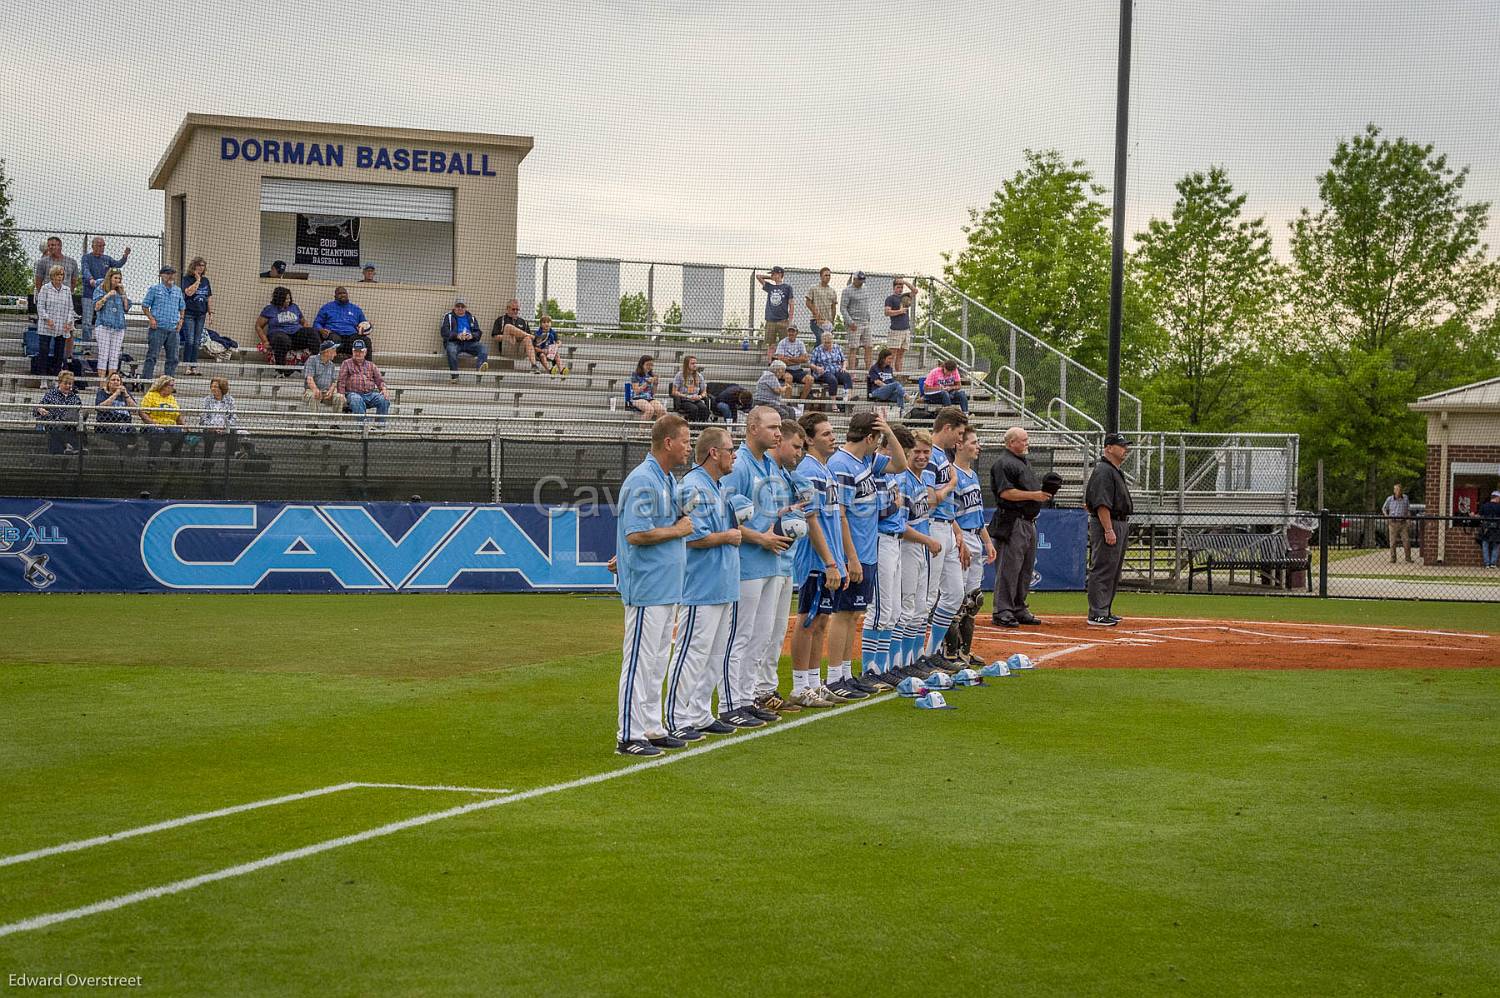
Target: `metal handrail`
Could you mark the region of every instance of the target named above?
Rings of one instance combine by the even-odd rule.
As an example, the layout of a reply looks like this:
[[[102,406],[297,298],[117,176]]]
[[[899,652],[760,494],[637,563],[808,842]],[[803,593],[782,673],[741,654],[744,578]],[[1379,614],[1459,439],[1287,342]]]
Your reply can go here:
[[[1098,432],[1103,433],[1104,429],[1103,425],[1083,411],[1059,397],[1054,397],[1048,404],[1046,412],[1047,418],[1054,421],[1061,429],[1067,429],[1066,424],[1059,420],[1053,420],[1052,411],[1054,406],[1059,406],[1066,412],[1070,412],[1082,418],[1093,426]]]

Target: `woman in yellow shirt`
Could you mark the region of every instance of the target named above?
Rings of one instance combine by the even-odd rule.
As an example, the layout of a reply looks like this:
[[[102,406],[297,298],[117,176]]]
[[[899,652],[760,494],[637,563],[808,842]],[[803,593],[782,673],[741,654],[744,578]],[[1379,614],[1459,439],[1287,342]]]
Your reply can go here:
[[[141,415],[145,426],[148,448],[148,458],[155,460],[164,444],[170,448],[170,456],[177,457],[183,445],[185,425],[178,400],[175,395],[175,379],[165,375],[155,379],[141,401]]]

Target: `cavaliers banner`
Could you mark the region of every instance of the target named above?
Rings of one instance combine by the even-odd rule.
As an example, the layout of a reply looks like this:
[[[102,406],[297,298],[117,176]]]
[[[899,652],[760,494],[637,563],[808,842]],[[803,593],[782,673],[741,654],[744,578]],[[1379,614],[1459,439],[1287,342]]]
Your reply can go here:
[[[0,498],[0,592],[497,592],[614,590],[614,579],[605,564],[614,553],[616,518],[613,509],[503,504],[173,502],[138,500],[47,500]],[[1042,513],[1034,589],[1082,589],[1087,524],[1081,510],[1047,510]]]

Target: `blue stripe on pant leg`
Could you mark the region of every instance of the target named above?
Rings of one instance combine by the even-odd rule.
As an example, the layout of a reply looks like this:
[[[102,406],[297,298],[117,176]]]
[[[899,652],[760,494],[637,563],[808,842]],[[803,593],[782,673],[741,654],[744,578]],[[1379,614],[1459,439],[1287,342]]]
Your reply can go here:
[[[724,701],[728,701],[728,710],[736,710],[730,675],[730,653],[732,649],[737,627],[738,603],[731,604],[730,632],[726,644],[722,667],[723,684],[721,688],[721,708],[724,708]]]
[[[677,728],[675,709],[681,675],[690,646],[695,621],[697,606],[689,606],[684,623],[684,633],[678,636],[679,650],[669,686],[667,709],[667,719],[668,733]]]
[[[633,704],[633,689],[639,656],[639,651],[646,609],[646,607],[637,608],[637,622],[630,655],[630,660],[626,667],[626,687],[622,711],[623,715],[621,729],[623,743],[632,740],[630,720]]]

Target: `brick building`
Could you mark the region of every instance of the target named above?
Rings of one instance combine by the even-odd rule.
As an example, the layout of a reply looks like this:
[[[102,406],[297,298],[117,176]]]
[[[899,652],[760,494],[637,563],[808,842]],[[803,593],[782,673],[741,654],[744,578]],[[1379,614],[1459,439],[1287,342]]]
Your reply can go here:
[[[1426,492],[1424,497],[1428,513],[1470,518],[1493,489],[1500,488],[1500,377],[1424,396],[1409,407],[1427,416]],[[1435,563],[1479,567],[1481,560],[1474,527],[1460,519],[1444,523],[1426,522],[1422,530],[1422,551],[1435,553]]]

